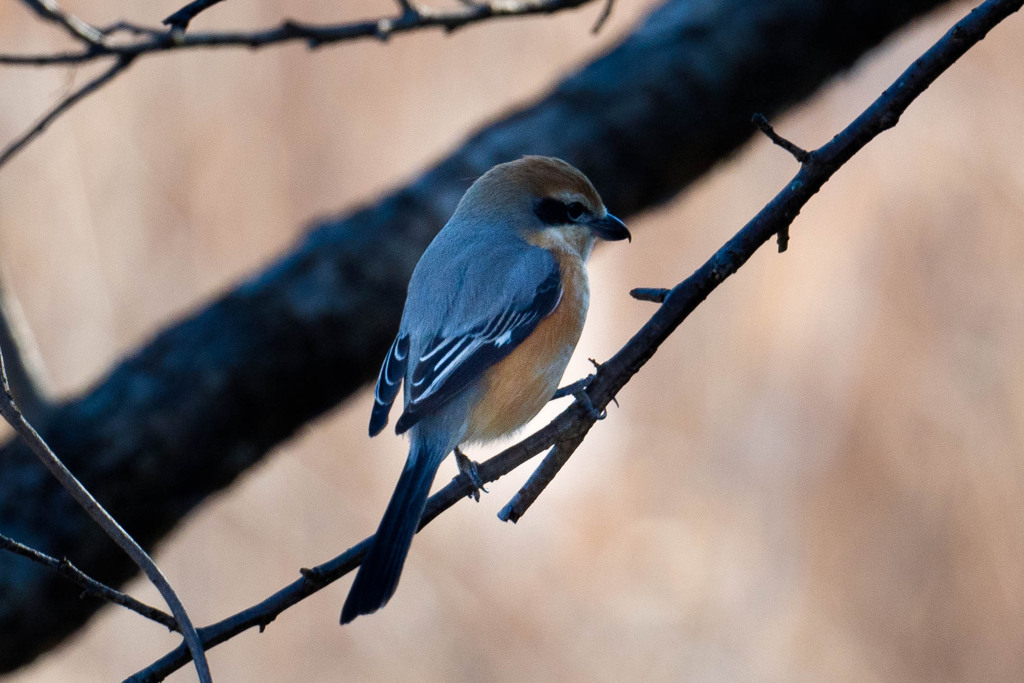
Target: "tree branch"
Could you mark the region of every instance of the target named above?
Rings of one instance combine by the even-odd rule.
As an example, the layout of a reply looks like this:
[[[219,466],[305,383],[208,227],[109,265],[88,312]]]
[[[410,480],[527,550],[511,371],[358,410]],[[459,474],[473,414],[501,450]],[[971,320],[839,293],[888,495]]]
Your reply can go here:
[[[289,42],[305,41],[311,49],[361,38],[388,39],[391,35],[431,28],[440,28],[448,32],[473,24],[493,19],[549,14],[579,7],[594,0],[510,0],[512,1],[464,5],[450,10],[429,12],[425,10],[403,11],[400,15],[341,24],[316,24],[286,19],[278,26],[252,31],[217,31],[182,34],[171,20],[177,15],[172,15],[165,21],[173,27],[164,31],[123,22],[115,25],[117,29],[130,31],[136,39],[121,43],[105,42],[79,51],[41,54],[0,54],[0,64],[44,66],[70,65],[88,62],[108,56],[133,57],[162,52],[198,49],[227,48],[243,48],[256,49]],[[214,3],[199,0],[202,10]]]
[[[988,0],[962,19],[917,60],[855,120],[827,144],[811,152],[795,177],[750,221],[691,276],[674,287],[646,324],[608,361],[600,366],[587,390],[591,401],[598,408],[605,408],[673,332],[723,281],[738,270],[767,240],[791,224],[806,203],[838,169],[879,134],[895,125],[908,106],[940,75],[1000,22],[1021,8],[1024,0]],[[265,627],[285,609],[358,567],[372,539],[367,538],[326,564],[301,572],[304,576],[257,605],[200,631],[205,646],[214,646],[253,626]],[[545,448],[554,445],[563,464],[595,424],[593,413],[577,401],[541,430],[478,466],[483,483],[493,482]],[[461,475],[429,499],[420,529],[468,494],[474,486]],[[188,661],[187,651],[180,647],[127,680],[132,682],[159,681]],[[541,465],[533,477],[549,481],[559,467]]]
[[[4,350],[9,383],[13,394],[19,407],[30,423],[40,425],[48,420],[53,406],[42,380],[42,361],[32,335],[18,301],[0,277],[0,349]]]
[[[183,34],[184,29],[192,17],[221,0],[196,0],[163,21],[171,26],[166,32],[121,21],[103,32],[63,11],[51,0],[23,0],[40,15],[63,26],[86,45],[80,52],[39,55],[18,55],[0,54],[0,65],[73,65],[113,56],[117,58],[113,66],[92,81],[59,102],[37,123],[7,146],[0,154],[0,169],[16,153],[45,130],[50,123],[77,103],[106,84],[129,67],[136,58],[148,54],[193,48],[244,47],[252,49],[298,40],[305,40],[310,48],[367,37],[386,40],[393,34],[435,27],[450,31],[490,19],[553,13],[583,5],[594,0],[524,0],[491,4],[470,5],[444,12],[427,12],[415,9],[406,2],[401,16],[336,25],[317,25],[287,20],[277,27],[253,32],[220,32]],[[123,44],[104,40],[107,34],[126,31],[135,39]]]
[[[83,572],[67,559],[58,559],[17,542],[0,533],[0,548],[54,570],[67,579],[75,583],[84,590],[83,594],[97,597],[122,606],[164,626],[170,630],[180,632],[178,625],[173,616],[134,598],[94,579]]]
[[[808,152],[777,133],[763,114],[757,113],[752,116],[752,122],[776,145],[780,147],[792,155],[796,161],[802,164],[808,160],[809,156]]]
[[[192,20],[200,13],[223,1],[221,0],[195,0],[189,3],[162,21],[163,24],[184,31]]]
[[[116,517],[128,523],[143,546],[151,546],[207,495],[218,490],[305,424],[372,380],[397,328],[407,281],[419,255],[451,213],[470,180],[497,163],[528,153],[561,156],[586,172],[618,215],[629,216],[664,202],[745,141],[752,132],[751,111],[772,116],[807,95],[890,33],[941,0],[862,0],[854,4],[813,0],[713,0],[695,11],[691,0],[670,0],[650,14],[619,46],[561,83],[543,99],[480,130],[450,156],[401,189],[367,207],[316,226],[293,251],[189,317],[163,330],[84,394],[57,406],[42,434]],[[0,449],[0,528],[35,547],[58,550],[92,575],[115,586],[134,571],[39,469],[22,443],[13,442]],[[11,598],[0,603],[0,671],[20,665],[81,624],[96,606],[82,601],[58,578],[0,559],[0,590]]]
[[[164,575],[150,557],[135,540],[107,511],[68,469],[39,434],[26,419],[18,407],[10,390],[3,354],[0,349],[0,415],[8,422],[60,484],[106,534],[111,539],[123,550],[155,586],[170,608],[195,666],[201,683],[212,683],[203,647],[185,609]]]
[[[671,291],[670,289],[658,288],[634,288],[629,293],[632,298],[642,301],[658,303],[662,303]]]
[[[595,35],[599,33],[611,15],[614,5],[614,0],[605,0],[602,10],[592,27],[591,32]]]
[[[41,17],[59,25],[72,37],[85,43],[89,46],[102,49],[104,34],[95,27],[65,11],[53,0],[22,0],[27,5]]]
[[[112,80],[131,65],[134,57],[126,56],[121,56],[105,71],[62,99],[34,125],[0,151],[0,168],[4,165],[19,151],[40,134],[57,118],[74,105]]]

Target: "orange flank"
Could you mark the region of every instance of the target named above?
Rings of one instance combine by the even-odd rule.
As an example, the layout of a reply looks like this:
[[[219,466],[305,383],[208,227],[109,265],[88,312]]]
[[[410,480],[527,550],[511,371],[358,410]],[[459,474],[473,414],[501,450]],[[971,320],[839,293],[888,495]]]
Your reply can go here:
[[[555,392],[582,331],[589,301],[589,286],[583,256],[575,246],[551,230],[541,235],[528,241],[550,250],[559,262],[563,289],[560,301],[554,310],[540,322],[531,334],[507,356],[489,369],[483,376],[483,398],[474,408],[468,419],[470,429],[463,443],[485,442],[503,436],[520,428],[540,411]]]

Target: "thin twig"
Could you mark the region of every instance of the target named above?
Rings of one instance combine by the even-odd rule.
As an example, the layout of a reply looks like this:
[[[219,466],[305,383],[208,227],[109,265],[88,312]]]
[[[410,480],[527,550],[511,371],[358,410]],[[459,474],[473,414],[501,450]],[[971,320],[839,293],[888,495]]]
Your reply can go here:
[[[50,123],[79,101],[104,85],[128,68],[134,59],[142,55],[192,48],[245,47],[252,49],[298,40],[305,40],[310,48],[367,37],[387,40],[394,34],[439,26],[449,32],[468,25],[490,19],[552,13],[581,6],[594,0],[527,0],[489,4],[470,4],[445,12],[426,12],[415,7],[410,0],[397,0],[403,11],[400,16],[334,25],[316,25],[287,20],[277,27],[251,32],[184,33],[185,26],[197,14],[221,0],[196,0],[164,20],[172,26],[165,32],[121,21],[101,31],[81,21],[80,24],[95,33],[96,41],[88,33],[78,36],[87,45],[80,51],[33,55],[0,54],[0,65],[74,65],[110,56],[118,57],[116,63],[101,75],[64,99],[39,121],[0,152],[0,169],[16,153],[45,130]],[[62,12],[52,0],[24,0],[43,16],[74,30],[73,16]],[[124,32],[133,36],[136,40],[104,42],[104,37],[116,32]]]
[[[598,34],[610,17],[612,12],[615,0],[606,0],[599,15],[596,20],[591,30],[592,34]]]
[[[788,152],[801,164],[808,162],[810,157],[810,153],[777,133],[762,113],[755,113],[752,117],[752,122],[776,145]]]
[[[0,348],[0,414],[15,430],[51,473],[112,540],[118,544],[152,582],[166,602],[175,618],[196,668],[201,683],[211,683],[212,679],[201,641],[181,602],[160,570],[150,557],[105,509],[65,466],[20,411],[10,391],[2,350]]]
[[[750,221],[691,276],[674,287],[647,323],[609,360],[600,366],[587,392],[595,408],[604,409],[686,317],[778,231],[792,223],[803,206],[840,167],[880,133],[896,124],[904,111],[942,73],[1004,19],[1020,9],[1024,0],[988,0],[959,22],[898,78],[868,109],[827,144],[813,152],[817,162],[802,167],[793,180]],[[305,571],[303,576],[258,604],[199,631],[204,644],[209,649],[250,628],[267,626],[281,612],[358,567],[373,538],[367,538],[327,563]],[[483,483],[493,482],[557,442],[570,443],[578,436],[582,439],[594,423],[593,415],[577,401],[542,429],[479,465],[478,470]],[[470,493],[473,487],[466,477],[458,476],[429,499],[420,525],[420,529]],[[188,652],[180,646],[127,680],[135,682],[159,681],[188,662]]]
[[[192,20],[200,13],[213,6],[223,1],[221,0],[194,0],[163,20],[163,24],[184,31]]]
[[[631,297],[638,300],[659,303],[663,303],[666,297],[671,291],[670,289],[656,288],[634,288],[629,293]]]
[[[155,38],[167,35],[167,30],[158,28],[149,27],[138,25],[127,21],[121,20],[99,29],[104,36],[111,36],[120,33],[124,33],[135,36],[146,36],[151,38]]]
[[[536,500],[561,469],[582,441],[585,435],[579,435],[567,441],[557,443],[551,449],[527,481],[506,505],[498,512],[497,516],[501,521],[516,523]]]
[[[805,150],[776,132],[762,113],[755,113],[752,117],[752,122],[776,145],[788,152],[802,165],[811,163],[812,158],[811,153]],[[778,253],[784,252],[788,249],[789,235],[789,225],[780,229],[777,235]]]
[[[122,606],[166,627],[170,630],[180,632],[178,625],[173,616],[138,600],[90,577],[68,560],[55,558],[0,534],[0,548],[54,570],[66,578],[83,588],[84,594],[100,598]]]
[[[595,375],[588,375],[588,376],[560,388],[556,390],[551,399],[552,400],[572,396],[585,389],[592,380]]]
[[[13,156],[47,128],[53,121],[79,101],[100,88],[130,66],[135,57],[132,56],[120,56],[111,67],[98,76],[65,97],[59,102],[35,124],[7,146],[0,154],[0,167],[4,166]]]
[[[418,16],[420,11],[412,4],[411,0],[395,0],[403,16],[408,15]]]
[[[74,38],[85,42],[94,47],[102,47],[104,35],[100,30],[72,14],[65,11],[53,0],[22,0],[27,5],[41,17],[62,27]]]
[[[304,41],[312,48],[363,38],[381,38],[381,24],[386,24],[386,35],[390,35],[432,28],[440,28],[450,31],[486,20],[554,13],[580,7],[595,0],[522,0],[489,4],[468,4],[450,10],[427,12],[420,10],[413,13],[341,24],[316,24],[287,20],[275,27],[252,31],[193,32],[185,34],[171,30],[163,31],[120,22],[117,26],[121,29],[131,28],[138,40],[121,43],[107,43],[100,47],[78,51],[47,54],[0,54],[0,64],[41,66],[83,63],[109,56],[136,56],[159,52],[196,49],[229,48],[260,48],[287,42]]]
[[[43,370],[43,362],[20,305],[17,299],[3,281],[2,267],[0,270],[0,349],[5,349],[8,378],[12,391],[20,408],[30,422],[34,424],[42,424],[47,420],[53,408],[51,400],[42,380]]]

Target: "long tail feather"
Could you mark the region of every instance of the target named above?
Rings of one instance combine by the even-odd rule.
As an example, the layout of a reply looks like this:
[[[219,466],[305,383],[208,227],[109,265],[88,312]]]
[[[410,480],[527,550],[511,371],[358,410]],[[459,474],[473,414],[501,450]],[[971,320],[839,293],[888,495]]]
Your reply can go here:
[[[378,528],[373,542],[359,569],[342,610],[341,623],[345,625],[360,615],[371,614],[385,605],[395,592],[412,539],[418,527],[432,483],[440,463],[447,454],[423,445],[415,440],[405,467]]]

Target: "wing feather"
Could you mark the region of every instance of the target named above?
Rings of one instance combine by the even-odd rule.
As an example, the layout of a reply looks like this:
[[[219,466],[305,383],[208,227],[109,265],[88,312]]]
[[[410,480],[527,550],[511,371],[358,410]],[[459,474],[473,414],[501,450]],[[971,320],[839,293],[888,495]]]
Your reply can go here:
[[[409,348],[409,336],[400,334],[394,341],[380,371],[374,394],[374,402],[369,427],[369,433],[371,437],[377,435],[387,424],[391,407],[397,395],[407,367]]]
[[[482,376],[487,369],[505,357],[534,330],[539,322],[556,308],[562,296],[561,278],[557,262],[551,258],[551,269],[527,302],[513,303],[499,314],[469,330],[454,334],[437,333],[425,347],[419,358],[414,360],[407,390],[405,411],[396,424],[396,433],[404,433],[424,416],[452,399],[457,393]]]

